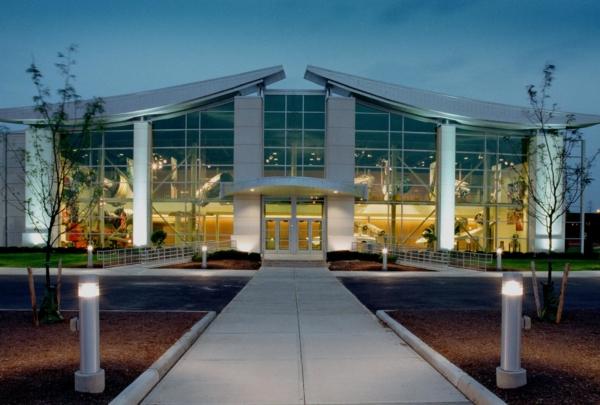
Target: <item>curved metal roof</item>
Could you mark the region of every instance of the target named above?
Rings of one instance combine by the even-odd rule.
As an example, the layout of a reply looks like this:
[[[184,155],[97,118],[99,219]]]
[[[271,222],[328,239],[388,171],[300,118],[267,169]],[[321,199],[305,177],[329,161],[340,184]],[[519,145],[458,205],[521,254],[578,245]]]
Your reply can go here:
[[[468,125],[526,130],[540,127],[531,118],[531,109],[529,108],[476,100],[467,98],[454,96],[387,83],[309,65],[306,70],[305,78],[315,83],[345,92],[391,106],[410,113],[430,118],[449,120]],[[573,121],[569,122],[568,128],[580,128],[600,124],[600,115],[583,114],[556,112],[548,126],[554,128],[565,128],[569,115],[573,114]]]
[[[239,92],[250,91],[260,84],[265,86],[285,78],[285,74],[282,66],[275,66],[229,76],[169,87],[165,88],[103,98],[105,111],[102,117],[106,122],[117,122],[148,115],[171,113],[191,108],[213,100],[230,96]],[[40,119],[40,115],[33,106],[0,109],[0,122],[7,122],[27,124],[32,124]],[[70,120],[76,120],[81,117],[84,111],[85,101],[76,104],[67,105]]]

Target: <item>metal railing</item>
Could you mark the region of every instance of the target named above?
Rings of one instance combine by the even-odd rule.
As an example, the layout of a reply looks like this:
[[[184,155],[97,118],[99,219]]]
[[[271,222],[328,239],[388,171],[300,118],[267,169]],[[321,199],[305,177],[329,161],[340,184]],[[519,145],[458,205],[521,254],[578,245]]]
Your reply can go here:
[[[200,254],[203,245],[207,246],[208,252],[213,252],[219,250],[235,248],[235,241],[208,241],[204,242],[197,242],[176,246],[170,246],[158,248],[154,247],[138,247],[104,250],[97,251],[97,257],[103,268],[132,265],[137,264],[173,264],[188,261],[196,254]]]
[[[438,251],[414,248],[396,245],[388,245],[388,255],[396,257],[396,264],[403,264],[435,270],[440,270],[447,269],[448,267],[486,271],[489,264],[493,264],[493,254],[489,253],[454,251]],[[380,253],[385,245],[375,244],[353,243],[353,250],[360,252],[373,253]]]

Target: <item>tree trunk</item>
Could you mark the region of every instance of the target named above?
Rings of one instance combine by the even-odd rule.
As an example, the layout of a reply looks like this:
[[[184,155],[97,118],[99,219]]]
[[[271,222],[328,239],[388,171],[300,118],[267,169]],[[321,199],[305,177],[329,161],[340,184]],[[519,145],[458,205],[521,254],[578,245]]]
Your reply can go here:
[[[548,285],[552,284],[552,236],[552,232],[551,227],[548,233],[548,253],[547,251],[548,257],[547,262],[548,274],[547,281]]]

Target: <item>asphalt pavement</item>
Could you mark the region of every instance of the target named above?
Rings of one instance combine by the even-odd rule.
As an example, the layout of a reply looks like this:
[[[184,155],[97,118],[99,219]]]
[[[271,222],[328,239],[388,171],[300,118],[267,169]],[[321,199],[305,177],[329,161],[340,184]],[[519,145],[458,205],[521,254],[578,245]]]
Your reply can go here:
[[[428,310],[451,309],[500,309],[501,299],[500,293],[501,287],[501,278],[481,277],[446,277],[437,275],[433,277],[355,277],[347,276],[339,279],[368,309],[374,312],[380,309],[415,309]],[[600,278],[573,278],[569,279],[566,297],[566,309],[600,309]],[[531,311],[535,309],[531,281],[527,276],[524,280],[524,311]],[[557,290],[560,285],[560,279],[554,279]]]
[[[427,276],[413,276],[389,277],[374,275],[367,277],[354,277],[347,275],[338,278],[370,311],[382,309],[500,309],[500,277],[455,277],[427,274]],[[108,275],[100,276],[101,310],[210,310],[219,311],[240,291],[250,278],[246,276],[225,276],[213,275],[206,277],[178,275],[161,276]],[[569,281],[565,308],[582,309],[600,309],[600,277],[572,277]],[[30,309],[27,280],[25,275],[0,275],[0,309]],[[77,277],[72,275],[63,276],[62,309],[77,309],[76,288]],[[525,297],[524,306],[526,311],[534,310],[530,277],[525,277],[524,282]],[[43,276],[36,276],[38,300],[43,296]],[[555,281],[557,289],[561,282],[558,277]]]
[[[158,277],[116,276],[100,276],[101,297],[100,302],[100,310],[139,310],[208,311],[221,311],[245,285],[250,278],[230,276],[225,277],[215,276],[206,277],[182,276],[178,277],[166,276]],[[0,310],[13,309],[26,309],[31,307],[26,276],[2,275],[0,279]],[[77,297],[77,276],[63,276],[62,287],[62,300],[61,309],[66,310],[76,310],[78,306]],[[40,276],[35,276],[36,292],[39,302],[43,296],[44,278]]]

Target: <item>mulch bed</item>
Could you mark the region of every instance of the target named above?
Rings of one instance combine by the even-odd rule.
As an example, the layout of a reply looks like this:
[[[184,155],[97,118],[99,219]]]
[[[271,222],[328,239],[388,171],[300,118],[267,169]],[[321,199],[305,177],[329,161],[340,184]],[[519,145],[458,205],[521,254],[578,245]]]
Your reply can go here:
[[[8,404],[106,404],[143,372],[196,322],[201,319],[204,313],[180,313],[100,312],[101,345],[101,366],[106,372],[106,391],[101,394],[83,394],[74,392],[74,373],[79,367],[79,335],[70,331],[68,322],[37,327],[32,326],[30,312],[8,312],[0,312],[0,403]],[[75,312],[65,312],[65,319],[75,316]]]
[[[522,388],[511,390],[497,389],[495,382],[495,369],[499,365],[501,316],[499,311],[410,311],[402,310],[390,314],[429,345],[491,390],[509,404],[600,404],[600,310],[577,310],[567,311],[560,325],[533,320],[532,330],[523,331],[522,366],[527,370],[528,384]]]
[[[334,261],[329,263],[329,270],[336,271],[382,271],[382,263],[374,261],[356,260],[342,260],[340,261]],[[396,264],[388,262],[388,271],[430,271],[424,269]]]
[[[248,260],[236,259],[222,259],[218,260],[207,260],[207,269],[218,269],[241,270],[257,270],[261,267],[261,262]],[[201,269],[201,262],[189,262],[177,264],[164,266],[161,268],[197,269]]]

